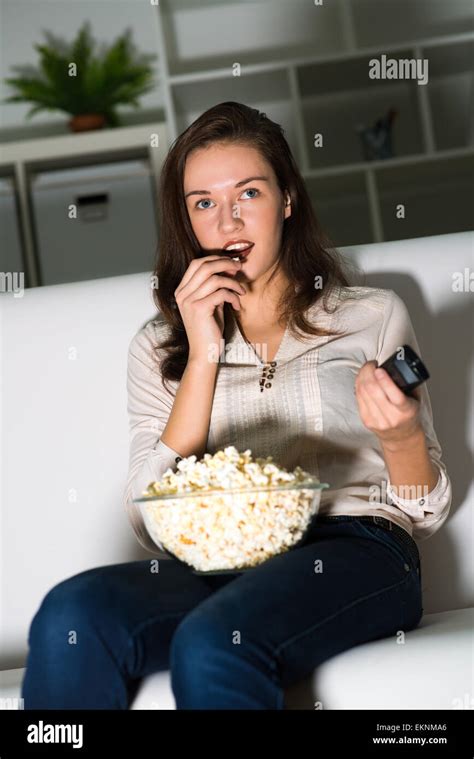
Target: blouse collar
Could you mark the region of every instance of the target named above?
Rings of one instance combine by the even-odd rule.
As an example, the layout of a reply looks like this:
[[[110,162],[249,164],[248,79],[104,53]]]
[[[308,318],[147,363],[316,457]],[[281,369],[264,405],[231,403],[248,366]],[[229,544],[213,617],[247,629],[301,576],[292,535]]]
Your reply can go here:
[[[235,315],[232,312],[230,321],[226,318],[223,337],[221,344],[223,349],[220,362],[226,364],[264,366],[270,362],[262,360],[254,349],[244,338],[239,328]],[[279,365],[295,359],[327,341],[329,336],[307,335],[303,338],[297,338],[291,334],[287,326],[274,360]],[[308,311],[307,317],[311,322],[327,329],[330,328],[332,314],[325,312],[319,299]],[[337,300],[337,293],[334,289],[327,299],[328,307],[332,310]]]

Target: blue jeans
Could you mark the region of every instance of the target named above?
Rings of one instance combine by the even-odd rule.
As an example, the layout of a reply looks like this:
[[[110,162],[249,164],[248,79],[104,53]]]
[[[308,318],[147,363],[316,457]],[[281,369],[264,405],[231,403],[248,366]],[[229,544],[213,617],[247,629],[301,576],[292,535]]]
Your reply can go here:
[[[25,709],[128,709],[143,677],[168,668],[177,709],[285,709],[284,689],[309,676],[325,660],[362,643],[414,629],[423,617],[419,551],[382,527],[350,517],[316,517],[310,530],[298,546],[244,572],[219,575],[195,575],[184,563],[160,559],[158,573],[154,559],[95,567],[58,583],[45,596],[32,621],[28,636],[29,650],[22,690]]]

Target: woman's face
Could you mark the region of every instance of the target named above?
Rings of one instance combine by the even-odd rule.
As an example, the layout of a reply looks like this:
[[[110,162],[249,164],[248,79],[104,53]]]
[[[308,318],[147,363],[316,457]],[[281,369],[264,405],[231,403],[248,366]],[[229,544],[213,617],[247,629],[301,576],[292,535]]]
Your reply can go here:
[[[199,149],[190,154],[186,160],[184,176],[184,190],[188,212],[193,230],[202,249],[210,255],[223,248],[228,241],[241,239],[255,244],[243,261],[239,278],[250,282],[258,280],[273,267],[279,256],[284,219],[291,215],[290,195],[283,196],[278,186],[273,169],[255,148],[247,146],[215,144],[206,148]]]

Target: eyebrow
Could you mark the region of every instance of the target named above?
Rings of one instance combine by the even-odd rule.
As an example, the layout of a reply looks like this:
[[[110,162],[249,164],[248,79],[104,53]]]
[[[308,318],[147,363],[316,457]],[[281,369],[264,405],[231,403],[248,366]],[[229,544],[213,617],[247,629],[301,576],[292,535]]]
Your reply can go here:
[[[269,181],[269,177],[261,175],[262,176],[255,176],[249,177],[238,182],[235,186],[235,188],[241,187],[251,181]],[[204,190],[196,190],[188,192],[185,196],[185,199],[192,195],[204,195],[211,194],[210,191]]]

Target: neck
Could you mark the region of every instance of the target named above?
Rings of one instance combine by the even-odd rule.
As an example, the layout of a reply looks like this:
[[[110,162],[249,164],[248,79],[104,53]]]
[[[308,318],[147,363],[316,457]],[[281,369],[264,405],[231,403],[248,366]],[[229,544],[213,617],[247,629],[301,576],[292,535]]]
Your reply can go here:
[[[279,299],[289,283],[281,272],[275,275],[272,281],[267,285],[267,281],[273,271],[270,271],[261,278],[252,282],[243,282],[247,291],[246,294],[240,297],[241,309],[236,313],[236,317],[239,323],[243,326],[256,323],[275,324],[279,323],[279,318],[277,310]]]

